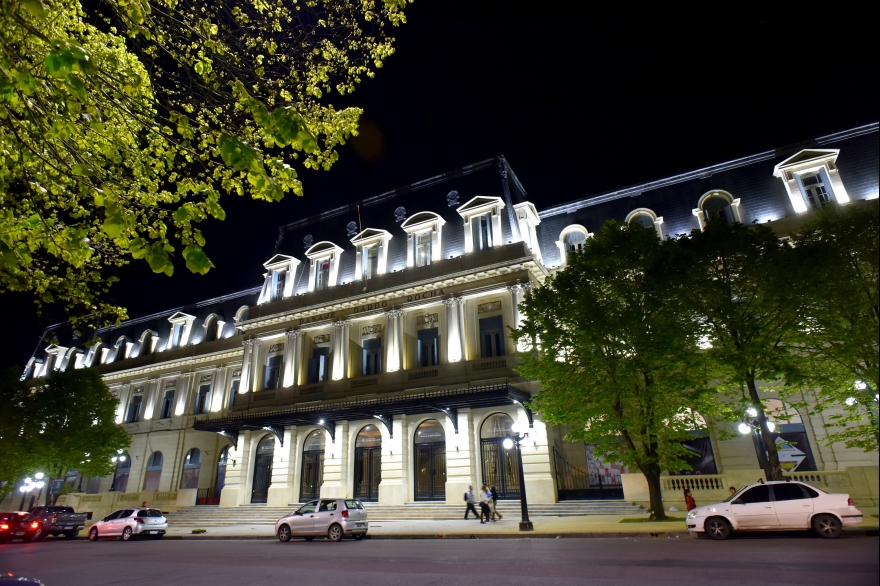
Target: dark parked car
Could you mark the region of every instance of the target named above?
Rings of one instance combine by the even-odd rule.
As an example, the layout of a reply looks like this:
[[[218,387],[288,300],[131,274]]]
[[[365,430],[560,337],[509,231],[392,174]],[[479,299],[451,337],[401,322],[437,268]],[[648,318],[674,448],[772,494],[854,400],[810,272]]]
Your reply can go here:
[[[5,512],[0,514],[0,542],[7,543],[16,539],[27,541],[38,541],[45,537],[46,533],[40,520],[32,517],[29,513],[21,512]]]
[[[73,508],[68,506],[38,506],[30,509],[29,513],[31,517],[40,521],[42,526],[41,531],[53,536],[64,535],[66,539],[75,539],[80,531],[84,528],[88,515],[84,513],[75,513]],[[42,539],[45,535],[38,538]]]

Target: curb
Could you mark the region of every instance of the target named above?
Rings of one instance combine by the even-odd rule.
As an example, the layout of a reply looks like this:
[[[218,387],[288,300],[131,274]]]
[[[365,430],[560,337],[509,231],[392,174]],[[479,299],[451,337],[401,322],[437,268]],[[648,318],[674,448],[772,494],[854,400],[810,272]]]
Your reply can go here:
[[[651,532],[594,532],[572,533],[504,533],[484,534],[462,533],[434,534],[396,534],[368,535],[365,539],[376,540],[420,540],[443,539],[564,539],[615,538],[634,539],[639,538],[652,539],[665,537],[678,539],[683,538],[696,538],[698,535],[685,531]],[[246,535],[184,535],[170,536],[166,535],[165,540],[256,540],[275,541],[276,537]],[[850,538],[876,537],[880,535],[880,529],[851,529],[845,531],[844,536]]]

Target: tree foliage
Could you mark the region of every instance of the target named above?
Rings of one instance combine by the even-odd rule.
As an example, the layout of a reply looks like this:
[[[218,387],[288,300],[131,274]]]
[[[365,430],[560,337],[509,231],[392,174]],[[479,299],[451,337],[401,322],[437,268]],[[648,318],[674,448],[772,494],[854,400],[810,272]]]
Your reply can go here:
[[[532,401],[546,422],[572,426],[566,439],[588,441],[612,459],[640,469],[648,481],[653,514],[658,518],[665,518],[660,489],[661,470],[689,470],[682,442],[693,438],[691,431],[705,425],[704,417],[719,416],[724,409],[708,385],[710,373],[698,349],[702,326],[674,295],[667,266],[668,248],[675,243],[659,241],[653,228],[622,226],[611,220],[587,242],[583,252],[569,254],[567,268],[547,281],[521,305],[525,322],[513,335],[520,342],[536,341],[536,351],[523,353],[518,373],[541,382],[542,392]]]
[[[0,490],[0,495],[6,495],[24,476],[40,471],[51,477],[63,477],[68,470],[77,469],[84,477],[105,476],[113,471],[112,457],[130,444],[130,438],[115,421],[118,398],[111,393],[99,374],[91,368],[54,373],[39,387],[29,387],[19,379],[20,373],[15,369],[7,369],[0,378],[0,399],[4,407],[4,416],[0,418],[0,480],[7,482]]]
[[[819,409],[833,408],[837,411],[827,418],[841,429],[825,438],[828,443],[843,442],[849,447],[870,451],[878,449],[878,435],[877,394],[880,383],[878,373],[880,329],[878,322],[880,267],[880,226],[880,206],[876,200],[863,205],[854,205],[841,209],[836,206],[829,206],[822,210],[815,219],[792,236],[803,267],[808,267],[816,285],[807,289],[809,307],[800,342],[810,358],[808,378],[789,381],[807,387],[806,392],[816,398],[811,402]]]
[[[337,147],[356,131],[361,109],[353,107],[335,108],[328,98],[347,96],[364,77],[371,77],[393,51],[390,28],[404,22],[405,0],[231,0],[217,4],[184,0],[109,0],[81,5],[78,0],[7,0],[0,5],[0,231],[0,290],[32,291],[39,304],[60,302],[70,314],[77,310],[114,319],[125,317],[125,310],[102,299],[113,279],[107,270],[133,259],[144,259],[154,272],[172,275],[177,254],[191,272],[204,273],[213,266],[204,249],[206,243],[198,224],[207,219],[225,219],[221,196],[233,194],[274,202],[289,194],[303,195],[298,169],[328,169],[338,159]]]

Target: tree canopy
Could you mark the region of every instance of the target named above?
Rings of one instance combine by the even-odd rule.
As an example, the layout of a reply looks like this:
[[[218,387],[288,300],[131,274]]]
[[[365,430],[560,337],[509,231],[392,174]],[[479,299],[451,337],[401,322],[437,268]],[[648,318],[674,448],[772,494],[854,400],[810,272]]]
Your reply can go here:
[[[582,252],[569,252],[566,269],[549,279],[521,305],[525,322],[513,335],[520,343],[537,343],[533,351],[523,353],[518,373],[539,381],[543,390],[532,402],[548,423],[571,425],[567,439],[588,441],[611,459],[639,468],[648,481],[652,513],[657,518],[665,518],[660,486],[661,470],[689,470],[682,442],[694,437],[690,432],[704,427],[706,417],[718,416],[724,407],[709,386],[710,373],[697,349],[703,326],[675,296],[666,265],[671,242],[660,242],[653,228],[626,226],[610,221],[587,242]]]
[[[63,476],[69,470],[77,470],[85,477],[105,476],[113,471],[112,457],[130,444],[130,438],[116,422],[118,398],[111,393],[99,374],[91,369],[70,370],[66,372],[55,372],[45,380],[41,386],[30,387],[20,380],[20,373],[14,368],[1,372],[0,380],[0,400],[4,406],[4,416],[0,418],[0,440],[4,448],[0,451],[0,480],[7,482],[0,491],[4,496],[26,475],[41,471],[50,478]]]
[[[372,77],[393,52],[391,28],[404,22],[405,0],[267,0],[231,0],[217,4],[183,0],[106,0],[82,4],[77,0],[8,0],[0,9],[0,291],[32,291],[38,304],[59,303],[74,317],[89,313],[106,323],[126,317],[125,310],[104,300],[112,281],[112,268],[133,259],[144,259],[153,271],[172,275],[175,258],[182,258],[190,271],[203,274],[213,266],[205,251],[205,239],[197,224],[207,219],[223,220],[226,214],[220,197],[235,194],[272,202],[303,191],[298,172],[304,169],[329,169],[338,157],[337,148],[356,132],[361,108],[332,106],[330,96],[346,97],[364,77]]]

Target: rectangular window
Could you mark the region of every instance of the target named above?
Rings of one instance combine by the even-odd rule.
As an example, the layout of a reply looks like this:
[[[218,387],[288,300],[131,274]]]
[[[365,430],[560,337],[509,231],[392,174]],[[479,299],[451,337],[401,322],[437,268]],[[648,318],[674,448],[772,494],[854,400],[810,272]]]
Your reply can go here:
[[[505,355],[505,344],[503,324],[501,316],[479,319],[481,354],[481,358],[488,358]]]
[[[473,242],[473,251],[479,251],[487,250],[493,246],[492,219],[491,213],[486,213],[471,218],[471,222]]]
[[[164,419],[172,417],[173,409],[173,405],[175,390],[171,389],[166,391],[163,399],[160,418]]]
[[[316,272],[315,290],[320,291],[327,290],[329,286],[330,258],[316,261]]]
[[[174,324],[173,327],[172,334],[171,347],[175,348],[179,347],[183,328],[183,324]]]
[[[196,400],[195,415],[207,413],[209,407],[211,386],[210,384],[203,384],[199,387]]]
[[[417,267],[426,266],[431,264],[432,248],[432,234],[429,230],[415,235],[415,263]]]
[[[372,278],[378,274],[378,247],[377,245],[363,247],[362,253],[362,261],[363,279],[367,280]]]
[[[277,389],[280,381],[280,374],[282,361],[282,357],[279,355],[268,357],[267,363],[264,368],[263,390]]]
[[[381,338],[364,339],[363,350],[363,375],[373,375],[381,373]]]
[[[316,348],[313,352],[313,357],[309,361],[308,380],[308,384],[312,384],[326,381],[328,377],[329,363],[329,348]]]
[[[438,328],[430,328],[417,331],[417,347],[418,367],[436,366],[439,362]]]
[[[240,379],[234,379],[231,384],[230,392],[229,397],[229,403],[228,408],[232,408],[234,404],[235,398],[239,391],[240,385]]]
[[[801,181],[803,186],[804,194],[808,204],[812,210],[817,211],[831,201],[830,191],[828,188],[823,176],[817,173],[817,174],[801,176]]]
[[[128,411],[126,419],[126,423],[133,423],[139,421],[141,407],[143,396],[139,394],[133,396],[129,404]]]
[[[272,284],[271,301],[282,300],[286,279],[286,271],[272,271]]]

